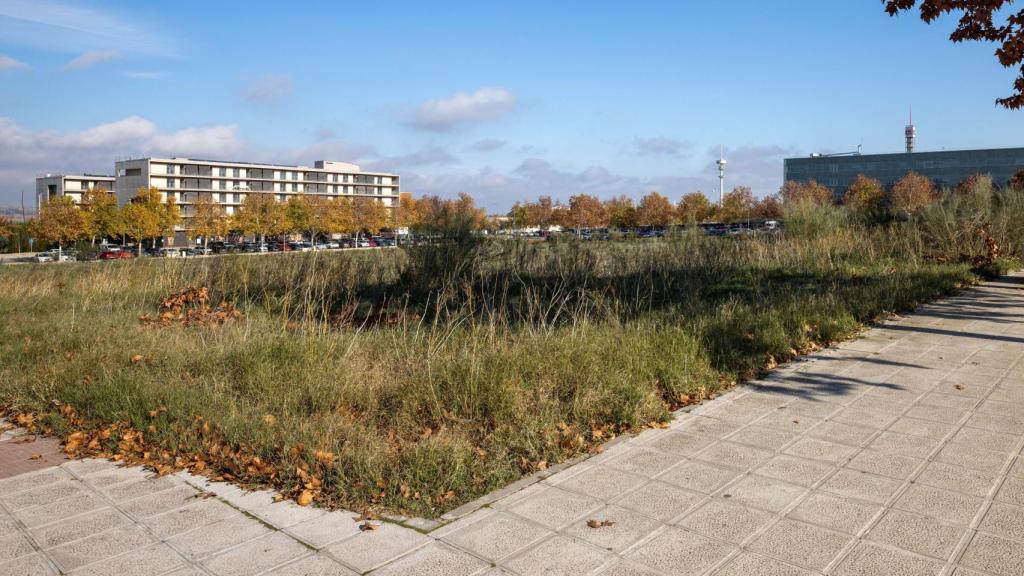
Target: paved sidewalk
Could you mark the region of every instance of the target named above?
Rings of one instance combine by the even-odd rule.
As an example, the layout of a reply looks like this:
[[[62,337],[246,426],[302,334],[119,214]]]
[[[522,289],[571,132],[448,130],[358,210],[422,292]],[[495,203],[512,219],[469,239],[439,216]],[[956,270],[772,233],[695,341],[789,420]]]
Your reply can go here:
[[[792,365],[677,417],[669,429],[650,430],[612,446],[601,455],[551,475],[426,534],[391,522],[362,533],[349,512],[328,513],[273,500],[271,492],[248,492],[184,474],[151,480],[140,469],[123,469],[101,460],[76,461],[0,480],[0,575],[53,574],[196,575],[444,574],[601,574],[611,576],[667,574],[733,576],[879,575],[1016,576],[1024,570],[1024,276],[1012,276],[921,309],[918,313],[869,331],[864,337]]]

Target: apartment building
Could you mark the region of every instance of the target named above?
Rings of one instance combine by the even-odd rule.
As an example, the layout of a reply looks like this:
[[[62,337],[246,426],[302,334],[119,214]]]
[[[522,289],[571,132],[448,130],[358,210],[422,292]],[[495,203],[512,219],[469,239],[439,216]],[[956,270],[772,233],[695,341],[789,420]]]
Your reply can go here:
[[[321,160],[315,162],[313,167],[234,162],[180,158],[142,158],[115,162],[116,190],[121,205],[128,202],[140,187],[155,187],[160,191],[163,199],[173,196],[182,209],[182,216],[186,218],[191,215],[191,204],[200,195],[209,194],[213,201],[224,205],[227,214],[233,214],[249,193],[272,193],[278,201],[285,202],[293,195],[312,194],[340,198],[369,198],[377,200],[389,207],[398,205],[399,176],[395,174],[362,171],[358,165],[344,162]]]
[[[76,204],[80,204],[82,199],[82,192],[96,188],[101,187],[114,193],[116,179],[112,176],[87,174],[79,175],[48,174],[36,179],[36,211],[44,204],[51,200],[64,196],[70,197]]]

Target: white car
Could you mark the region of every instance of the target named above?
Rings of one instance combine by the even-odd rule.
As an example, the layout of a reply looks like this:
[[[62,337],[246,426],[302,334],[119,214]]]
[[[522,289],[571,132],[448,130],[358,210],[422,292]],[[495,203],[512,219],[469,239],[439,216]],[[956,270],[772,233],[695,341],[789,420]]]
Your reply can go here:
[[[56,258],[56,253],[51,254],[50,252],[44,252],[38,253],[35,257],[36,261],[40,263],[50,262],[54,261],[55,256]]]

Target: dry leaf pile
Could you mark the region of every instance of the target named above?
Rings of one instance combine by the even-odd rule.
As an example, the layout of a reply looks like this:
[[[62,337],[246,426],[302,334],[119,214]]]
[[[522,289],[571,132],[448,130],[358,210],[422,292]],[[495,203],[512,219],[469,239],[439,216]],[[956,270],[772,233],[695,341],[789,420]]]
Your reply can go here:
[[[160,300],[158,305],[159,311],[155,317],[146,312],[138,318],[144,325],[159,326],[181,325],[185,327],[200,326],[216,327],[241,318],[241,312],[230,303],[223,302],[214,307],[210,305],[208,288],[191,287],[181,292],[172,294]]]

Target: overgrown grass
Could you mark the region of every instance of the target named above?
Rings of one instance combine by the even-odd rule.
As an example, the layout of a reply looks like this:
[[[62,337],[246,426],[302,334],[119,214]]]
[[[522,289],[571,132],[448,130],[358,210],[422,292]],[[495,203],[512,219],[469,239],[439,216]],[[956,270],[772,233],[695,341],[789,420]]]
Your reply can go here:
[[[0,404],[43,415],[43,425],[62,435],[72,432],[58,407],[74,407],[76,428],[121,423],[143,433],[152,460],[191,466],[201,459],[210,471],[251,483],[270,483],[295,494],[311,485],[324,503],[432,516],[547,465],[590,450],[609,436],[668,419],[673,408],[705,397],[741,378],[816,346],[853,336],[866,321],[937,298],[975,280],[970,265],[949,257],[923,221],[867,228],[831,209],[807,209],[791,214],[792,230],[780,236],[706,238],[691,234],[661,241],[528,243],[460,240],[417,250],[220,257],[185,261],[150,260],[0,268]],[[137,317],[155,311],[158,299],[189,286],[208,286],[213,299],[238,305],[245,317],[218,328],[143,325]],[[93,451],[118,452],[116,433]]]

